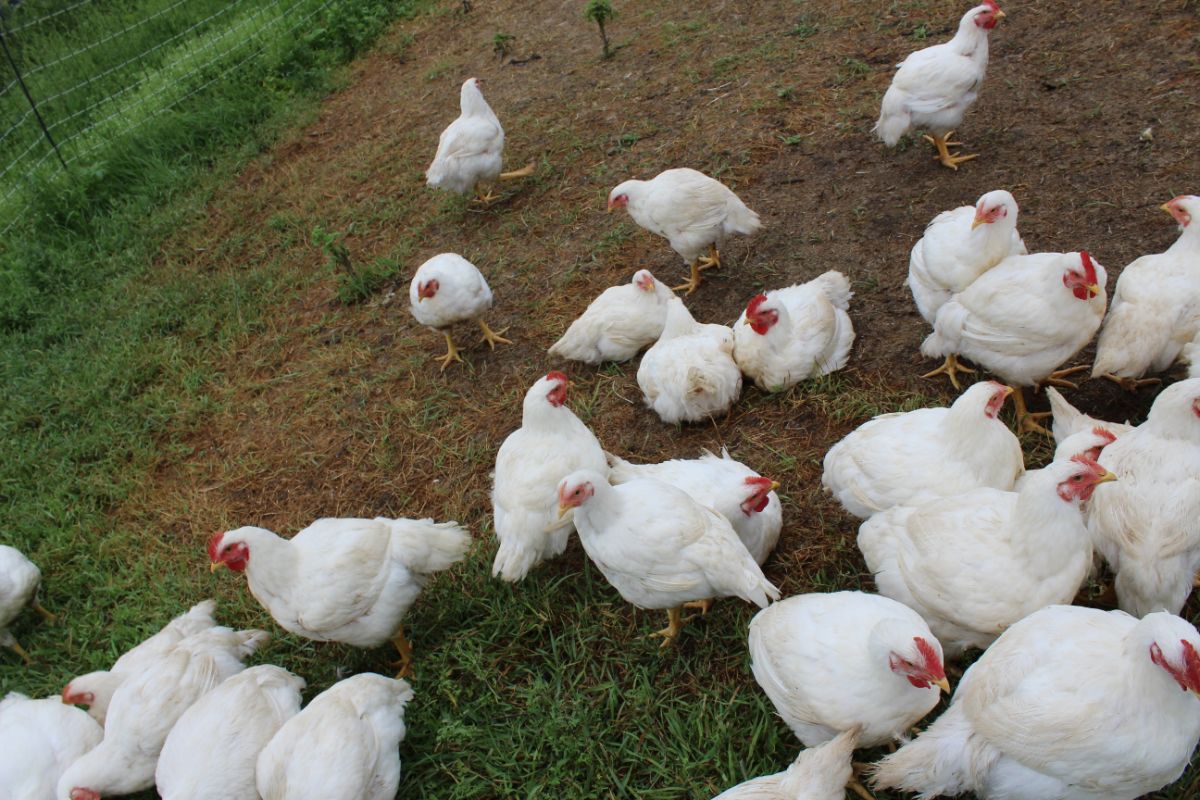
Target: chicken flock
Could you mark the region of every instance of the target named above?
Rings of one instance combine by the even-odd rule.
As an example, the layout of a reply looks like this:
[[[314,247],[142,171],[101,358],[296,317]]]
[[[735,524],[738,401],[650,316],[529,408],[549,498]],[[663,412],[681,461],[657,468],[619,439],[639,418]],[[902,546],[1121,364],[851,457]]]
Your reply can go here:
[[[930,797],[968,793],[996,800],[1130,800],[1179,779],[1200,739],[1200,633],[1179,615],[1200,572],[1200,369],[1161,391],[1137,427],[1086,416],[1051,386],[1074,388],[1064,365],[1100,334],[1092,374],[1131,389],[1200,354],[1200,196],[1178,196],[1164,205],[1182,231],[1167,252],[1140,257],[1122,271],[1109,307],[1104,267],[1087,251],[1029,253],[1018,231],[1018,202],[1005,190],[935,216],[911,250],[907,286],[931,331],[920,349],[955,386],[976,367],[1002,380],[973,382],[950,406],[879,415],[836,443],[824,456],[823,486],[860,525],[856,542],[879,590],[782,595],[762,570],[784,526],[778,483],[723,452],[640,465],[608,452],[568,405],[569,377],[555,369],[531,382],[518,426],[500,445],[493,474],[494,578],[514,583],[563,552],[573,531],[603,578],[632,606],[667,612],[661,646],[673,643],[692,608],[704,615],[718,598],[738,598],[761,608],[748,627],[752,676],[804,748],[785,770],[731,787],[717,799],[836,800],[848,787],[869,799],[867,784]],[[471,535],[455,522],[378,518],[318,520],[288,540],[258,526],[218,532],[208,540],[208,563],[245,575],[248,590],[280,628],[305,638],[370,648],[393,642],[401,675],[356,674],[301,705],[304,679],[274,665],[244,666],[268,633],[220,626],[211,599],[193,606],[103,671],[77,676],[53,699],[10,694],[0,702],[0,798],[94,800],[155,787],[164,799],[385,800],[396,797],[413,651],[402,624],[425,584],[467,556]],[[646,406],[666,424],[697,422],[730,412],[746,379],[769,392],[845,367],[854,343],[851,282],[839,270],[753,296],[733,326],[696,320],[676,291],[695,292],[729,236],[753,236],[760,219],[729,187],[690,168],[616,185],[606,203],[668,242],[690,273],[674,291],[646,269],[597,296],[549,349],[552,357],[592,364],[629,361],[645,350],[635,376]],[[900,64],[874,129],[889,147],[910,131],[927,131],[941,164],[954,169],[975,156],[952,154],[952,133],[976,98],[988,61],[988,35],[1005,13],[987,0],[964,14],[954,39],[913,53]],[[504,131],[474,77],[461,85],[461,116],[442,133],[427,184],[489,202],[494,181],[520,179],[534,168],[502,173]],[[490,347],[510,342],[484,321],[495,300],[482,271],[456,253],[442,253],[418,267],[409,288],[413,318],[446,337],[441,369],[463,359],[449,330],[474,322]],[[30,660],[7,627],[27,607],[53,620],[36,599],[42,573],[16,549],[0,545],[0,642]],[[998,416],[1011,394],[1020,431],[1053,434],[1057,447],[1051,464],[1027,471],[1020,442]],[[1111,568],[1118,611],[1070,605],[1102,559]],[[1044,387],[1052,407],[1050,430],[1027,408],[1024,390]],[[867,767],[851,761],[855,748],[900,745]],[[913,729],[949,693],[949,706],[921,733]],[[951,665],[969,651],[984,651],[962,674]]]

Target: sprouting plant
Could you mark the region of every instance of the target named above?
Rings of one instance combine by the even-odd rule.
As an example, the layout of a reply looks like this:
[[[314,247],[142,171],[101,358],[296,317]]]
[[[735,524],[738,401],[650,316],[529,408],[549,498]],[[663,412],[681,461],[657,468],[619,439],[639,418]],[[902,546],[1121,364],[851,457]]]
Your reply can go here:
[[[510,44],[516,39],[515,35],[498,32],[493,37],[493,51],[498,54],[501,60],[509,55],[510,51]]]
[[[336,273],[353,276],[354,268],[350,259],[348,249],[343,242],[345,234],[337,231],[326,231],[320,226],[315,226],[311,234],[312,242],[325,253],[327,265]]]
[[[612,7],[609,0],[589,0],[584,12],[584,18],[595,22],[599,29],[603,45],[603,53],[602,58],[606,60],[611,58],[613,52],[606,32],[606,24],[616,17],[616,12]]]

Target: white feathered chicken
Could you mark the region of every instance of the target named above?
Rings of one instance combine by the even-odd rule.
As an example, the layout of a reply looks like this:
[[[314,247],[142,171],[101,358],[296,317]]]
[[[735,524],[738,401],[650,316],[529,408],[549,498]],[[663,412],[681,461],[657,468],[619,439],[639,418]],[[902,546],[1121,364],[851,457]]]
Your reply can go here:
[[[720,793],[714,800],[844,800],[846,787],[852,777],[851,757],[859,739],[857,728],[842,733],[827,743],[803,750],[787,770],[776,774],[752,779]]]
[[[1116,575],[1115,587],[1120,608],[1139,617],[1159,609],[1178,614],[1192,591],[1200,561],[1200,377],[1177,382],[1159,393],[1144,424],[1120,436],[1104,450],[1105,463],[1117,476],[1116,483],[1097,492],[1091,503],[1088,522],[1093,541]]]
[[[98,744],[103,736],[103,729],[82,710],[61,703],[57,697],[32,700],[13,691],[0,700],[0,798],[7,800],[54,800],[56,787],[61,776],[68,766]]]
[[[765,608],[770,599],[779,599],[779,590],[768,581],[724,516],[695,502],[685,491],[654,479],[636,479],[613,488],[602,473],[583,469],[565,477],[558,487],[560,515],[572,509],[579,538],[589,558],[624,599],[640,608],[668,610],[669,626],[656,634],[664,637],[664,648],[678,636],[682,623],[681,610],[684,605],[732,595]]]
[[[640,227],[668,239],[671,247],[690,265],[691,273],[689,281],[674,290],[686,289],[688,295],[700,285],[702,269],[720,266],[719,249],[726,237],[732,234],[751,235],[758,231],[761,225],[758,215],[747,207],[727,186],[689,167],[665,170],[650,181],[630,180],[617,185],[608,195],[608,211],[623,207]]]
[[[251,593],[283,629],[316,641],[334,641],[371,649],[390,639],[399,651],[401,675],[411,668],[412,647],[404,635],[403,618],[433,574],[445,570],[463,558],[471,540],[469,532],[454,522],[436,523],[429,519],[380,519],[328,518],[317,520],[288,541],[263,528],[249,526],[211,536],[207,551],[214,571],[222,564],[237,572],[245,572]]]
[[[414,692],[405,680],[395,680],[366,672],[338,682],[315,698],[299,713],[286,722],[257,758],[256,786],[263,800],[395,800],[402,770],[397,748],[406,735],[404,711]]]
[[[492,495],[494,526],[499,545],[491,574],[509,582],[520,581],[537,564],[561,554],[565,549],[574,527],[570,519],[561,519],[557,512],[557,487],[562,478],[580,468],[607,473],[605,454],[595,436],[566,405],[568,378],[562,372],[552,371],[538,381],[527,391],[523,403],[522,426],[507,437],[497,452]]]
[[[1156,379],[1138,381],[1146,372],[1163,372],[1181,357],[1183,348],[1200,335],[1200,196],[1180,196],[1161,206],[1179,222],[1181,234],[1173,245],[1163,253],[1143,256],[1125,267],[1118,278],[1110,310],[1100,334],[1092,374],[1112,379],[1130,389]]]
[[[1068,438],[1079,433],[1101,428],[1113,434],[1114,439],[1132,430],[1134,426],[1124,423],[1110,422],[1086,415],[1073,406],[1054,387],[1046,387],[1045,391],[1051,407],[1052,419],[1052,433],[1057,445],[1062,446]]]
[[[215,626],[214,614],[216,603],[210,599],[197,604],[172,620],[160,630],[120,656],[110,669],[92,672],[73,678],[62,691],[62,703],[86,706],[88,714],[100,724],[104,725],[109,704],[114,692],[128,678],[141,672],[156,661],[182,639]]]
[[[507,180],[526,176],[533,173],[533,164],[513,172],[501,173],[505,133],[497,117],[481,93],[482,80],[470,77],[462,85],[460,93],[460,115],[440,135],[437,152],[426,173],[427,184],[461,195],[467,193],[482,185],[487,192],[476,199],[485,203],[495,199],[489,187],[496,179]]]
[[[931,133],[925,138],[936,146],[940,163],[953,169],[976,156],[951,154],[947,148],[959,144],[950,140],[968,108],[974,104],[988,64],[988,33],[1004,15],[994,0],[987,0],[962,16],[956,35],[949,42],[925,48],[911,54],[902,62],[882,101],[880,117],[874,130],[889,148],[895,146],[902,136],[914,130],[925,129]]]
[[[453,361],[463,361],[447,328],[457,323],[473,320],[477,323],[491,349],[498,343],[512,343],[502,335],[508,328],[495,332],[488,325],[482,316],[493,306],[493,295],[481,272],[470,262],[455,253],[443,253],[430,258],[419,267],[411,282],[409,294],[411,313],[419,323],[442,333],[446,339],[447,353],[440,359],[442,371]]]
[[[61,776],[55,796],[61,800],[98,800],[104,796],[130,794],[153,786],[157,759],[170,730],[186,710],[206,693],[244,668],[242,660],[269,638],[260,630],[236,631],[222,627],[212,627],[183,639],[142,672],[126,680],[115,692],[109,708],[102,742],[70,766]]]
[[[943,665],[942,648],[923,620],[911,609],[886,597],[855,591],[792,596],[755,615],[748,628],[753,675],[789,728],[809,748],[829,741],[842,732],[860,728],[859,747],[874,747],[906,735],[909,728],[937,705],[941,691],[950,692]]]
[[[930,408],[880,415],[860,426],[831,448],[825,456],[822,483],[850,513],[863,519],[894,506],[910,505],[979,488],[1011,489],[1024,470],[1020,442],[997,417],[1011,388],[995,382],[979,382],[970,387],[948,408]]]
[[[788,388],[802,380],[827,374],[845,366],[855,337],[854,328],[847,312],[852,294],[848,281],[842,273],[830,270],[807,283],[755,295],[734,326],[734,358],[741,370],[763,390],[774,391]]]
[[[299,712],[305,680],[277,666],[261,665],[247,669],[223,682],[198,700],[181,716],[169,733],[160,754],[155,774],[156,789],[163,800],[258,800],[255,782],[255,767],[259,754],[284,723]]]
[[[660,337],[666,320],[667,302],[674,294],[647,270],[638,270],[629,283],[607,288],[591,303],[580,317],[573,321],[564,335],[548,349],[550,355],[591,364],[607,361],[627,361]]]
[[[10,648],[28,664],[32,662],[29,654],[22,648],[8,628],[22,610],[28,605],[50,622],[56,617],[40,605],[36,597],[41,579],[41,573],[37,566],[13,546],[0,545],[0,644]]]
[[[928,798],[973,792],[981,800],[1132,800],[1174,782],[1187,767],[1200,733],[1200,636],[1191,624],[1162,612],[1137,620],[1123,613],[1056,605],[1031,615],[1008,629],[965,673],[946,712],[914,740],[877,764],[873,783],[879,788],[894,788]]]
[[[634,465],[612,454],[608,454],[610,468],[609,479],[613,485],[646,478],[662,481],[683,490],[698,503],[716,511],[727,519],[758,565],[762,565],[778,541],[782,526],[782,507],[775,490],[780,486],[777,482],[762,476],[744,464],[730,457],[724,449],[720,458],[707,451],[698,459],[675,459],[655,464]]]
[[[722,325],[697,323],[678,297],[668,301],[667,320],[660,338],[644,355],[638,369],[637,380],[647,406],[654,410],[665,423],[696,421],[727,412],[740,395],[742,384],[742,372],[733,358],[734,340],[732,329]]]
[[[1036,423],[1038,415],[1029,414],[1021,388],[1068,375],[1086,367],[1053,371],[1091,342],[1103,319],[1106,301],[1104,269],[1085,252],[1009,256],[940,307],[934,322],[934,330],[922,344],[921,351],[926,357],[963,356],[977,362],[1015,387],[1014,402],[1021,429],[1050,433]]]
[[[881,593],[907,605],[922,616],[949,654],[956,656],[971,648],[985,648],[1012,624],[1044,606],[1071,602],[1092,568],[1092,548],[1079,505],[1090,498],[1097,484],[1115,479],[1112,473],[1084,455],[1027,473],[1016,492],[981,489],[911,507],[896,507],[871,517],[861,525],[857,543]]]

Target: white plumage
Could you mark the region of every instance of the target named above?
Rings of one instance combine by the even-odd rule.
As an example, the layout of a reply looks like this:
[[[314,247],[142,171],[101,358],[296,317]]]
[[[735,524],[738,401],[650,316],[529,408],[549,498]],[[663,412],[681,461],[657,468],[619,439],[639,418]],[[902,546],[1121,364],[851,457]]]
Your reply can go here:
[[[1052,433],[1057,444],[1062,445],[1066,439],[1079,433],[1099,428],[1109,431],[1116,438],[1132,430],[1134,426],[1124,423],[1110,422],[1086,415],[1073,406],[1054,388],[1049,386],[1044,389],[1052,410]]]
[[[4,800],[54,800],[57,783],[67,767],[97,745],[103,737],[103,728],[81,710],[64,704],[57,697],[34,700],[14,692],[6,695],[0,703],[0,797]]]
[[[460,115],[441,133],[436,154],[426,173],[428,185],[448,190],[461,195],[469,192],[481,183],[486,184],[496,179],[501,173],[504,142],[504,132],[497,117],[482,95],[479,78],[469,78],[462,84],[460,92]]]
[[[844,800],[846,785],[852,777],[852,755],[858,741],[858,730],[854,729],[843,732],[829,742],[803,750],[785,771],[771,775],[752,779],[723,792],[713,800]]]
[[[38,567],[16,548],[0,544],[0,644],[14,650],[27,663],[31,662],[29,656],[18,643],[8,627],[25,607],[33,605],[44,615],[49,615],[37,604],[36,596],[41,580],[41,573]]]
[[[607,361],[625,361],[631,359],[642,349],[658,339],[666,322],[667,302],[674,293],[647,270],[638,270],[629,283],[607,288],[592,301],[580,317],[573,321],[566,332],[548,350],[550,355],[591,364]]]
[[[753,298],[734,326],[734,358],[740,369],[762,389],[769,391],[785,389],[802,380],[827,374],[845,366],[855,337],[854,328],[847,312],[852,294],[848,280],[841,272],[829,271],[806,283],[760,294]]]
[[[660,338],[644,355],[638,369],[637,380],[646,404],[666,423],[701,420],[727,412],[740,395],[742,384],[741,370],[733,358],[734,342],[732,329],[722,325],[697,323],[679,298],[671,298],[668,303],[667,320]]]
[[[410,284],[409,296],[411,313],[419,323],[444,334],[447,345],[447,353],[442,360],[443,369],[452,361],[461,361],[448,328],[454,324],[466,321],[475,321],[483,332],[485,341],[493,348],[497,342],[511,343],[505,339],[488,327],[482,316],[493,306],[493,295],[484,277],[477,267],[461,256],[453,253],[443,253],[428,259],[417,270]]]

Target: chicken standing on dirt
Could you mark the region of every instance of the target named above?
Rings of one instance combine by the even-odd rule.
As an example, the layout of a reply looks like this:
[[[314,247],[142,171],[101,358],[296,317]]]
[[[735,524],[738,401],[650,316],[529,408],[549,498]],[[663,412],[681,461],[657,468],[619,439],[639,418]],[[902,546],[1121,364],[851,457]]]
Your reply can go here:
[[[679,298],[673,298],[668,301],[667,320],[660,338],[644,355],[637,371],[637,382],[642,391],[646,405],[656,412],[662,421],[671,424],[684,421],[698,421],[727,412],[740,395],[742,384],[742,372],[733,358],[734,344],[733,331],[725,325],[697,323]]]
[[[647,270],[638,270],[629,284],[623,284],[605,289],[570,326],[563,336],[548,349],[550,355],[591,364],[609,361],[621,362],[631,359],[642,349],[659,339],[666,321],[667,303],[674,293]]]
[[[828,742],[802,751],[786,771],[749,780],[729,789],[717,796],[714,800],[844,800],[846,787],[852,777],[851,757],[857,745],[858,729],[843,732]]]
[[[491,185],[496,179],[507,180],[529,176],[534,170],[534,165],[530,164],[519,170],[501,173],[505,133],[497,117],[482,95],[480,78],[469,78],[462,85],[460,93],[460,115],[440,135],[437,152],[426,173],[427,184],[463,195],[483,185],[485,192],[477,196],[477,202],[488,203],[496,198],[491,192]]]
[[[631,180],[619,184],[608,195],[608,209],[625,208],[640,227],[668,239],[670,245],[690,266],[691,274],[688,282],[673,289],[685,289],[688,295],[701,284],[701,270],[720,266],[719,249],[726,237],[732,234],[750,235],[758,231],[761,225],[758,215],[747,207],[732,191],[718,181],[692,169],[678,168],[664,171],[649,181]]]
[[[211,536],[207,549],[213,571],[224,565],[236,572],[245,572],[251,593],[283,629],[316,641],[335,641],[363,648],[375,648],[390,639],[398,650],[401,676],[411,669],[412,649],[403,631],[403,618],[433,573],[445,570],[464,557],[471,540],[469,533],[455,522],[435,523],[431,520],[328,518],[315,521],[288,541],[265,529],[249,526]]]
[[[1183,349],[1200,335],[1200,196],[1180,196],[1161,206],[1179,222],[1181,234],[1173,245],[1163,253],[1143,256],[1125,267],[1118,278],[1111,306],[1099,338],[1091,376],[1110,378],[1130,390],[1146,383],[1157,383],[1158,379],[1139,380],[1146,372],[1164,372],[1181,357]]]
[[[852,294],[847,278],[841,272],[829,271],[806,283],[755,295],[734,326],[734,358],[740,369],[764,391],[779,391],[790,387],[803,380],[828,374],[845,366],[855,337],[854,328],[847,312]]]
[[[980,800],[1132,800],[1173,783],[1186,769],[1200,734],[1200,636],[1190,623],[1161,611],[1139,620],[1120,612],[1056,605],[1033,614],[1009,628],[962,676],[949,708],[918,737],[875,765],[874,786],[918,793],[922,799],[971,793]]]
[[[22,648],[8,628],[22,610],[28,605],[50,622],[56,617],[40,605],[36,595],[42,578],[38,567],[16,548],[0,544],[0,644],[12,649],[27,664],[32,663],[29,654]]]
[[[81,710],[64,704],[56,697],[33,700],[15,692],[6,695],[0,703],[0,798],[7,800],[43,800],[56,798],[55,790],[61,776],[70,765],[100,743],[103,737],[103,728]]]
[[[443,253],[429,259],[419,267],[411,282],[409,295],[411,312],[419,323],[442,333],[446,339],[447,353],[440,359],[442,371],[453,361],[463,362],[447,328],[459,322],[476,321],[491,349],[498,343],[512,343],[501,335],[508,329],[497,332],[489,328],[483,316],[493,305],[493,295],[481,272],[470,262],[457,254]]]
[[[653,635],[663,636],[666,647],[681,633],[683,606],[721,597],[735,596],[764,608],[781,594],[766,578],[725,517],[695,501],[683,490],[654,479],[636,479],[613,488],[601,472],[583,469],[565,477],[558,487],[560,515],[574,509],[575,524],[587,555],[624,599],[639,608],[668,610],[669,626]]]
[[[494,526],[499,545],[493,564],[492,575],[508,582],[520,581],[536,565],[563,552],[574,529],[572,520],[557,514],[557,487],[562,478],[576,470],[591,469],[606,474],[608,469],[604,452],[595,436],[566,405],[568,378],[562,372],[552,371],[535,383],[526,393],[523,403],[522,426],[507,437],[497,452],[492,491]]]
[[[988,33],[1004,15],[994,0],[987,0],[982,4],[971,9],[962,17],[956,34],[950,41],[914,52],[898,65],[898,70],[882,101],[880,117],[874,130],[888,147],[894,147],[904,135],[914,130],[925,129],[932,134],[925,137],[938,151],[937,158],[942,165],[956,170],[960,163],[976,158],[978,154],[964,155],[951,154],[947,148],[958,145],[950,140],[968,108],[974,104],[988,64]]]

